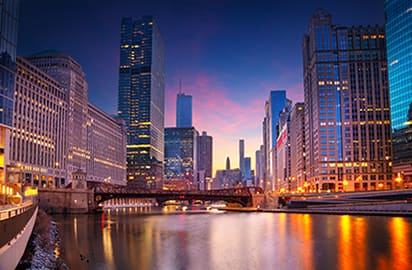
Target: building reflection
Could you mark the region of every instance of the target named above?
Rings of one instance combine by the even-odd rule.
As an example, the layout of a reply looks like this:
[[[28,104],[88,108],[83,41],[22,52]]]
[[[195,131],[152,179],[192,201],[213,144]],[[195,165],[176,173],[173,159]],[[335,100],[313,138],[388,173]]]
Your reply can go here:
[[[410,224],[403,218],[398,217],[394,217],[389,221],[388,228],[390,234],[391,256],[389,265],[391,269],[397,270],[412,269],[411,257],[410,250]]]

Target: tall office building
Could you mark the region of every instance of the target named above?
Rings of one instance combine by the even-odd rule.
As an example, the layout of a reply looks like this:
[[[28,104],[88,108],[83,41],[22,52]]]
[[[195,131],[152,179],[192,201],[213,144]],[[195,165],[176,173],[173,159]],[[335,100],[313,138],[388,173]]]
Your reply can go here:
[[[59,83],[65,93],[65,100],[67,104],[68,110],[66,117],[67,158],[66,164],[67,168],[67,179],[70,179],[73,172],[80,170],[86,173],[87,156],[90,156],[90,151],[87,150],[87,132],[86,128],[88,105],[88,87],[85,75],[80,65],[71,57],[63,53],[55,51],[46,51],[34,54],[26,58],[28,61],[53,78]]]
[[[126,128],[123,120],[109,115],[93,105],[89,103],[88,108],[87,135],[87,148],[90,152],[90,156],[88,159],[86,171],[88,181],[100,182],[104,182],[117,185],[126,185]]]
[[[263,145],[261,145],[260,149],[256,150],[255,155],[255,178],[254,185],[257,186],[261,186],[261,180],[263,176],[263,168],[262,164],[263,158],[262,154],[263,150]]]
[[[199,154],[198,156],[199,160],[198,165],[198,169],[201,170],[205,171],[205,177],[208,178],[212,178],[213,169],[213,140],[212,136],[208,135],[207,136],[207,132],[203,131],[201,136],[199,136]]]
[[[408,112],[410,104],[412,104],[412,0],[385,0],[386,30],[387,49],[390,96],[392,128],[396,130],[406,127],[408,120]]]
[[[165,147],[164,151],[165,155],[165,171],[164,173],[167,180],[187,180],[196,184],[198,153],[198,132],[194,127],[186,128],[172,128],[165,128]]]
[[[244,175],[245,180],[250,180],[251,178],[251,159],[250,157],[246,157],[244,158],[245,170],[245,177]]]
[[[242,139],[240,140],[239,141],[239,167],[242,174],[242,177],[244,177],[246,176],[245,163],[245,159],[244,155],[245,147],[244,140]]]
[[[408,185],[412,185],[412,119],[411,115],[412,107],[412,0],[385,0],[386,27],[386,35],[387,49],[389,82],[391,113],[393,137],[393,171],[396,175],[396,178],[402,180]]]
[[[14,121],[10,145],[11,148],[10,157],[12,164],[8,170],[9,176],[34,186],[47,187],[64,187],[66,177],[66,123],[67,107],[66,96],[58,81],[49,76],[23,58],[17,57],[15,93]]]
[[[305,122],[304,107],[304,103],[296,103],[293,108],[291,112],[290,119],[290,143],[291,175],[291,180],[296,183],[296,189],[291,189],[294,191],[308,191],[308,185],[306,181],[306,168],[305,133]]]
[[[150,15],[138,20],[134,20],[130,17],[122,19],[121,27],[119,79],[118,92],[118,116],[125,121],[127,129],[127,170],[128,180],[134,180],[142,182],[147,187],[155,187],[157,181],[161,180],[163,173],[164,147],[164,47],[162,37],[157,23]]]
[[[9,161],[9,148],[10,130],[12,126],[13,120],[14,85],[15,76],[16,56],[17,35],[18,25],[18,18],[19,0],[0,0],[0,52],[0,184],[6,182],[6,166]]]
[[[286,94],[286,90],[275,90],[270,92],[269,99],[265,103],[265,117],[263,123],[263,138],[264,152],[263,156],[264,162],[264,188],[272,191],[275,187],[276,153],[276,145],[277,137],[279,132],[277,127],[280,113],[284,108],[287,102]]]
[[[58,96],[58,92],[44,89],[48,85],[43,82],[45,76],[43,72],[55,80],[58,84],[59,89],[64,93],[64,98],[60,103],[64,102],[67,107],[67,112],[62,120],[65,125],[64,143],[65,147],[65,162],[58,167],[63,166],[67,175],[61,179],[59,185],[69,184],[72,179],[73,174],[80,171],[85,174],[87,181],[104,182],[125,185],[125,129],[123,121],[115,119],[95,107],[88,102],[88,87],[85,74],[80,64],[71,57],[61,52],[51,51],[44,51],[25,58],[39,70],[28,65],[22,59],[22,78],[26,79],[28,71],[33,75],[29,80],[32,85],[37,87],[36,94],[31,94],[25,89],[26,85],[22,85],[23,89],[21,95],[27,99],[38,98],[37,103],[48,110],[56,110],[52,101],[56,97],[51,94]],[[37,118],[34,110],[26,116],[33,122],[33,126],[39,125],[43,128],[48,128],[45,124],[52,120],[45,117],[42,124],[44,114],[40,113]],[[26,122],[18,121],[24,129],[32,129]],[[39,81],[34,83],[36,76],[40,76]],[[40,135],[47,133],[39,128]],[[26,165],[37,165],[35,163]],[[40,95],[46,93],[44,97]],[[24,111],[20,113],[28,113]]]
[[[183,93],[179,93],[177,96],[176,105],[176,127],[180,128],[181,127],[192,127],[192,97],[191,95],[187,95]]]
[[[383,28],[379,26],[368,26],[346,27],[333,25],[330,14],[322,10],[317,10],[311,19],[308,32],[303,38],[304,89],[306,124],[305,130],[307,177],[312,190],[333,191],[341,191],[387,189],[392,188],[390,112],[385,39],[385,33]]]

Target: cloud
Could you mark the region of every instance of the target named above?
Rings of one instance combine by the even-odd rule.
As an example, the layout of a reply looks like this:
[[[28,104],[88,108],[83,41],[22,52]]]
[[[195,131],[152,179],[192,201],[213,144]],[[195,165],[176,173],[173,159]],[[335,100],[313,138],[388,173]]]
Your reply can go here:
[[[238,161],[238,143],[239,139],[244,139],[246,147],[246,155],[250,155],[254,161],[254,153],[261,143],[261,125],[264,114],[264,103],[267,93],[262,93],[256,94],[251,91],[248,100],[240,100],[235,97],[236,89],[230,89],[216,76],[201,73],[197,75],[191,76],[191,79],[184,83],[183,92],[193,96],[193,124],[199,132],[206,131],[213,137],[214,143],[214,169],[223,169],[225,165],[225,160],[228,155],[231,160],[232,167],[237,167]],[[166,126],[175,126],[176,96],[178,92],[177,88],[166,89]]]

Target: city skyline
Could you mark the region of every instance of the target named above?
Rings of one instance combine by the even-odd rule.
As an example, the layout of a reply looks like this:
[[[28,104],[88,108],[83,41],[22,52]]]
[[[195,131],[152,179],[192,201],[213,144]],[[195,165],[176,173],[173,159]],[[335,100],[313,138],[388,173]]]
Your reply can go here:
[[[357,4],[357,10],[352,10],[353,2],[329,3],[325,1],[315,1],[303,4],[296,1],[285,3],[273,3],[262,0],[252,7],[234,1],[222,1],[196,2],[180,1],[173,5],[165,1],[146,2],[140,3],[138,11],[131,13],[133,6],[132,1],[126,1],[122,4],[114,7],[107,2],[65,2],[39,1],[35,3],[22,2],[18,54],[25,55],[50,48],[63,51],[72,56],[84,67],[89,85],[90,100],[100,108],[115,115],[118,77],[118,45],[120,38],[118,31],[123,16],[139,17],[145,15],[154,15],[158,21],[165,40],[166,60],[165,127],[173,126],[175,122],[175,97],[178,92],[179,78],[183,79],[186,93],[193,96],[193,125],[200,131],[205,130],[214,137],[214,170],[225,168],[225,156],[230,156],[234,164],[238,164],[237,141],[243,137],[248,146],[245,150],[245,156],[252,156],[254,165],[254,153],[261,144],[261,120],[264,115],[264,102],[272,89],[286,89],[288,98],[295,102],[303,101],[303,87],[301,53],[301,44],[303,35],[307,29],[307,24],[315,9],[320,7],[331,13],[338,25],[383,25],[383,2],[365,1]],[[294,15],[295,20],[289,21],[291,11]],[[39,31],[40,28],[47,29],[44,33]],[[283,27],[284,23],[289,23],[288,27]],[[81,27],[85,28],[81,31],[77,31]],[[50,20],[55,22],[50,26]]]

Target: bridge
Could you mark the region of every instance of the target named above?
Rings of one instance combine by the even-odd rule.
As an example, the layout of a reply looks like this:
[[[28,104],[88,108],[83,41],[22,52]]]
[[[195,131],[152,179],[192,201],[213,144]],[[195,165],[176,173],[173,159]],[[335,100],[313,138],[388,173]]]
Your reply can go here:
[[[207,201],[225,201],[229,203],[237,203],[244,207],[256,207],[262,204],[264,195],[263,189],[259,187],[253,187],[239,188],[215,190],[173,190],[151,189],[139,189],[127,187],[106,187],[98,186],[94,188],[94,200],[96,205],[108,200],[119,198],[155,198],[159,206],[169,200],[188,201],[198,200]]]

